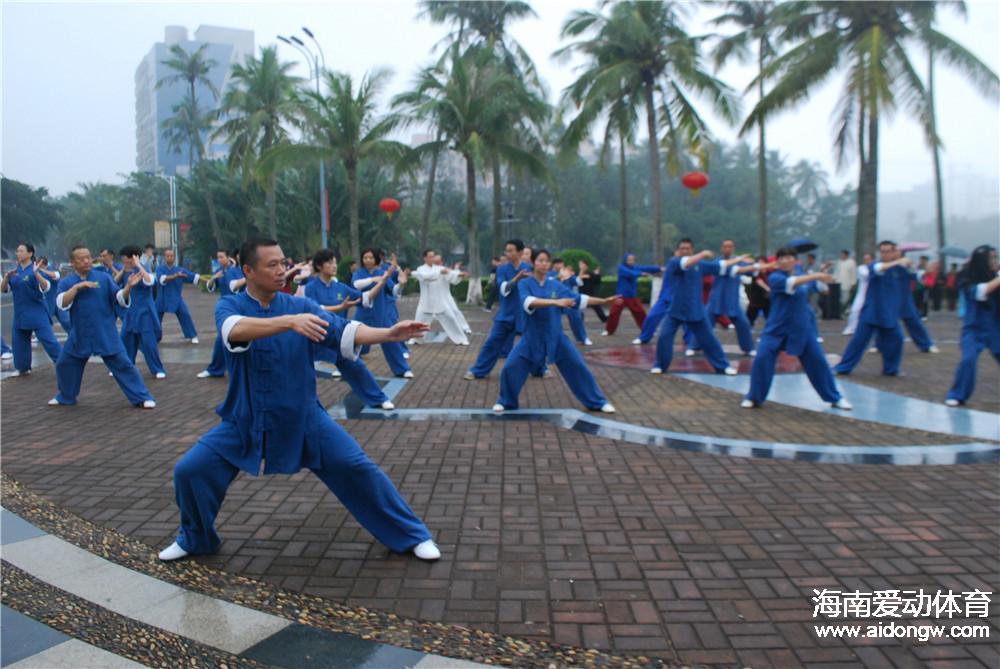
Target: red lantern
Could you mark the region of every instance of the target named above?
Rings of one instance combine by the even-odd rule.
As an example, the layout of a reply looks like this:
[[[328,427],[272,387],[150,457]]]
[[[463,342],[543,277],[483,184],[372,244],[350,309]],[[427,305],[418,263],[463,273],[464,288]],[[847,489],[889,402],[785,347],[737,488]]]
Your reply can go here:
[[[682,178],[682,184],[686,187],[692,190],[694,194],[698,194],[698,191],[709,183],[709,176],[703,172],[697,171],[686,173]]]
[[[379,206],[383,213],[384,211],[389,221],[395,213],[399,211],[401,206],[399,201],[393,198],[385,198],[380,201]]]

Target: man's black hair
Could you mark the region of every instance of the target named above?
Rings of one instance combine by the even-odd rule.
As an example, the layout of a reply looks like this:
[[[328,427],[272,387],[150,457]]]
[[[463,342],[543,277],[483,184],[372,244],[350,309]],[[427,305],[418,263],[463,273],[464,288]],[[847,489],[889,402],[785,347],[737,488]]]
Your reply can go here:
[[[254,238],[245,242],[241,246],[238,252],[238,258],[241,264],[254,267],[259,259],[259,249],[262,247],[270,247],[279,246],[276,240],[264,238]]]
[[[797,256],[798,252],[796,248],[791,246],[783,246],[778,249],[775,254],[776,259],[780,258],[784,256]]]
[[[319,273],[324,264],[329,261],[335,259],[335,253],[330,249],[321,249],[315,253],[312,258],[312,266],[315,272]]]
[[[142,255],[142,250],[138,246],[134,245],[127,245],[120,248],[119,255],[123,257],[130,256],[138,256]]]
[[[507,244],[508,245],[514,245],[517,251],[520,252],[524,250],[525,246],[524,242],[522,240],[514,238],[515,239],[510,239],[505,242],[505,248]]]
[[[888,240],[884,240],[880,242],[879,241],[878,247],[880,248],[885,245],[889,245],[895,248],[896,247],[896,243],[892,241]]]
[[[679,248],[680,245],[685,243],[690,244],[693,246],[693,240],[689,238],[685,237],[683,238],[682,238],[678,241],[676,246]]]

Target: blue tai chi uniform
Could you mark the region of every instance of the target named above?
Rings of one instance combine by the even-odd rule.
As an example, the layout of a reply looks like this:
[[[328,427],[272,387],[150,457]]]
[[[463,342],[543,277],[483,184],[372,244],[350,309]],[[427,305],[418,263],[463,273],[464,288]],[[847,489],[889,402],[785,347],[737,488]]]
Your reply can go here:
[[[656,301],[652,306],[645,319],[638,338],[641,344],[647,344],[653,339],[659,326],[667,315],[672,299],[673,293],[669,275],[665,274],[662,279],[661,289]],[[683,337],[686,345],[694,345],[694,338],[686,324],[683,324]]]
[[[53,330],[45,297],[45,293],[53,290],[51,285],[43,292],[41,285],[35,276],[33,263],[29,263],[27,267],[17,266],[8,283],[7,291],[12,294],[13,304],[12,341],[14,368],[23,374],[31,369],[32,361],[31,338],[33,332],[53,363],[59,358],[61,349]]]
[[[137,352],[141,350],[151,374],[166,373],[159,356],[158,343],[162,335],[162,331],[153,293],[155,278],[151,277],[148,285],[144,278],[131,288],[131,302],[124,319],[121,330],[121,336],[130,360],[134,365]],[[138,273],[138,268],[123,274],[121,280],[124,285],[131,275]]]
[[[64,331],[68,334],[71,324],[68,313],[56,308],[55,299],[59,292],[58,288],[61,275],[59,271],[53,270],[43,272],[43,276],[50,282],[50,288],[45,294],[45,299],[49,315],[55,317]]]
[[[860,361],[873,334],[876,338],[876,345],[883,358],[883,375],[898,375],[903,349],[903,336],[899,321],[901,317],[901,291],[898,284],[901,278],[900,273],[882,269],[882,263],[878,262],[870,265],[868,286],[858,325],[843,354],[840,363],[833,368],[837,374],[850,374]]]
[[[85,366],[90,356],[97,355],[101,357],[128,400],[135,405],[154,400],[145,385],[139,372],[127,355],[124,344],[116,329],[114,305],[118,304],[127,310],[130,303],[124,299],[123,292],[107,273],[92,269],[83,280],[74,272],[61,280],[60,293],[57,297],[57,307],[62,309],[64,293],[81,281],[93,281],[99,284],[97,288],[90,288],[79,291],[68,309],[72,325],[67,341],[56,363],[56,372],[59,391],[55,399],[61,404],[75,404],[79,393]]]
[[[107,267],[103,263],[92,266],[92,270],[104,273],[114,279],[114,275],[121,271],[123,268],[123,264],[119,262],[113,261],[113,270]],[[114,312],[116,319],[123,320],[126,312],[126,308],[115,302],[114,308]]]
[[[808,301],[810,286],[804,283],[791,284],[797,273],[790,276],[779,269],[769,275],[768,282],[771,292],[771,309],[757,346],[757,354],[751,369],[750,389],[745,397],[759,406],[765,401],[772,383],[779,352],[783,350],[789,355],[794,355],[798,357],[809,380],[824,401],[834,403],[841,399],[831,370],[827,362],[822,348],[817,340],[812,308]]]
[[[225,375],[226,369],[226,359],[227,353],[222,341],[221,335],[217,331],[213,347],[213,351],[210,363],[206,370],[211,377],[220,377]],[[222,276],[209,286],[210,293],[218,289],[221,298],[234,293],[233,287],[236,281],[245,278],[240,267],[228,267]]]
[[[367,367],[362,360],[342,357],[337,349],[326,347],[317,347],[315,351],[316,359],[335,364],[355,394],[359,396],[368,406],[379,406],[388,399]],[[328,285],[318,275],[311,278],[305,288],[305,296],[322,306],[337,306],[346,300],[365,299],[360,291],[333,278]],[[334,315],[342,319],[339,313]]]
[[[357,307],[355,317],[358,321],[372,327],[383,328],[391,327],[399,320],[394,301],[390,302],[387,294],[401,288],[389,277],[375,299],[369,298]],[[383,354],[392,373],[396,376],[401,376],[411,369],[403,355],[405,349],[400,342],[388,342],[381,344]],[[353,287],[363,293],[367,293],[377,282],[377,278],[386,271],[383,267],[376,268],[372,273],[363,267],[356,271],[352,278]],[[369,347],[364,346],[361,354],[367,354]],[[395,312],[396,319],[392,319]]]
[[[570,327],[575,339],[580,343],[585,343],[588,339],[585,328],[582,310],[574,308],[565,308],[560,311],[567,317]],[[579,288],[583,283],[576,275],[568,278],[562,282],[574,295],[579,294]]]
[[[710,294],[707,306],[707,311],[710,327],[714,328],[715,323],[722,316],[728,317],[735,327],[740,348],[745,353],[750,353],[754,348],[751,325],[740,305],[739,294],[742,287],[742,275],[735,273],[742,267],[746,267],[748,263],[739,263],[721,271],[715,278]]]
[[[708,361],[717,372],[721,373],[728,367],[729,363],[718,340],[709,326],[702,300],[702,274],[715,274],[719,272],[722,261],[706,261],[686,263],[692,256],[682,257],[674,257],[668,262],[665,273],[669,279],[672,289],[672,299],[657,342],[656,357],[656,366],[665,372],[669,369],[673,354],[673,343],[677,330],[683,325],[687,325],[697,344],[703,350]]]
[[[524,324],[523,310],[520,306],[517,288],[526,278],[517,284],[512,283],[514,278],[521,270],[532,271],[532,266],[523,261],[518,265],[507,263],[497,267],[497,283],[500,296],[500,306],[496,315],[490,332],[480,351],[474,364],[469,371],[477,378],[484,378],[490,373],[502,355],[510,355],[516,334],[523,332]]]
[[[163,264],[156,268],[156,282],[159,286],[155,299],[157,313],[162,325],[163,318],[166,313],[171,313],[175,314],[179,322],[184,338],[189,339],[197,337],[197,332],[188,307],[182,295],[183,283],[195,284],[199,279],[200,275],[176,265],[170,266]],[[167,281],[166,276],[178,275],[182,278]]]
[[[964,402],[970,398],[975,387],[977,359],[984,348],[988,348],[998,363],[1000,363],[1000,291],[995,291],[989,295],[985,294],[986,283],[963,288],[966,299],[966,309],[964,317],[961,338],[961,360],[956,370],[953,384],[946,398]]]
[[[915,302],[910,288],[912,280],[917,276],[907,268],[896,266],[889,271],[899,273],[898,286],[900,293],[901,317],[904,326],[915,346],[922,352],[928,352],[934,343],[927,329],[923,323]]]
[[[293,474],[306,467],[316,474],[370,533],[393,551],[403,552],[430,538],[429,531],[398,492],[389,478],[369,459],[355,440],[328,415],[317,397],[314,367],[315,350],[322,346],[338,349],[344,360],[357,358],[354,338],[358,325],[325,312],[313,301],[278,292],[266,309],[246,291],[221,298],[216,308],[216,323],[229,353],[227,361],[230,380],[227,396],[217,410],[222,422],[203,436],[181,459],[174,468],[175,495],[180,512],[180,530],[176,541],[187,553],[202,554],[215,552],[222,541],[213,527],[227,488],[241,470],[254,475],[275,473]],[[314,313],[329,323],[326,339],[316,344],[292,330],[250,342],[235,342],[228,336],[241,317],[269,318],[302,313]]]
[[[581,311],[586,308],[587,296],[572,292],[557,280],[547,277],[541,285],[533,275],[517,283],[520,306],[527,314],[523,335],[512,350],[501,371],[500,394],[497,403],[508,409],[517,409],[519,393],[532,370],[537,369],[547,362],[556,364],[570,389],[580,402],[590,410],[599,410],[607,402],[581,355],[563,331],[559,307],[532,308],[531,303],[537,299],[573,298],[575,308]]]
[[[397,295],[395,291],[391,291],[386,294],[387,313],[389,318],[389,322],[393,324],[398,323],[400,319],[397,302]],[[399,270],[395,270],[390,277],[391,281],[398,285]],[[399,343],[405,353],[409,354],[409,348],[404,341]],[[383,263],[382,267],[385,271],[391,266],[389,263]],[[400,295],[402,292],[402,285],[398,288]]]

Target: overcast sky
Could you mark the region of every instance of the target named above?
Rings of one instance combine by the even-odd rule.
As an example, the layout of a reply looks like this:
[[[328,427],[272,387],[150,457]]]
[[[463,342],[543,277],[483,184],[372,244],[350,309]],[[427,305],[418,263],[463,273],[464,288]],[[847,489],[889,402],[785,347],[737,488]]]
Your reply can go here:
[[[0,169],[4,175],[63,195],[81,182],[121,182],[121,174],[135,170],[134,72],[154,42],[163,41],[165,25],[184,25],[190,34],[202,23],[253,30],[257,47],[274,43],[277,34],[292,34],[303,26],[311,28],[323,46],[329,66],[359,76],[375,65],[391,67],[395,73],[385,99],[409,85],[418,67],[431,61],[434,46],[447,31],[417,18],[417,2],[376,0],[305,3],[239,2],[50,3],[2,1],[2,140]],[[973,173],[997,179],[1000,160],[1000,113],[997,102],[982,100],[963,79],[939,65],[938,110],[945,174]],[[843,78],[835,77],[807,103],[774,119],[768,127],[769,149],[778,150],[791,162],[803,159],[820,162],[837,184],[855,181],[855,165],[838,174],[833,165],[831,111]],[[573,64],[558,64],[549,57],[560,46],[559,29],[572,9],[594,7],[586,1],[538,0],[532,3],[540,17],[513,24],[512,33],[532,56],[554,100],[574,76]],[[906,190],[931,178],[931,160],[916,124],[901,113],[882,125],[880,190]],[[968,2],[968,20],[944,14],[940,29],[958,39],[995,70],[1000,70],[1000,14],[996,0]],[[719,75],[740,91],[751,81],[752,69],[732,65]],[[707,31],[703,21],[712,14],[699,9],[688,28],[693,33]],[[728,141],[735,137],[734,131],[715,121],[713,131]],[[281,44],[281,57],[292,61],[300,56],[293,48]],[[924,55],[914,55],[920,73],[925,73]],[[748,110],[755,100],[748,96],[743,104]]]

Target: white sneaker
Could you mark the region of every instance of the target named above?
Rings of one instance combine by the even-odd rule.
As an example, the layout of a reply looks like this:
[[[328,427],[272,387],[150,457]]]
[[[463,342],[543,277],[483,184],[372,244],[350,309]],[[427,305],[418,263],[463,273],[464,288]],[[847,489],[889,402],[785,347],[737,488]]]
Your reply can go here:
[[[198,337],[194,337],[190,339],[190,343],[194,345],[199,344],[200,342]]]
[[[331,373],[332,378],[340,378],[342,377],[342,373],[338,369],[334,369]]]
[[[724,374],[730,376],[735,376],[738,374],[738,370],[732,366],[728,366],[724,371]]]
[[[6,352],[1,354],[0,355],[0,360],[9,360],[13,358],[13,356],[12,352]]]
[[[156,407],[156,402],[152,400],[147,400],[142,403],[142,408],[145,409],[152,409]]]
[[[466,340],[459,343],[460,346],[470,346],[470,342]]]
[[[869,353],[875,353],[878,351],[877,347],[873,346],[871,347],[869,347],[867,351]]]
[[[433,540],[427,540],[417,545],[413,548],[413,552],[416,557],[423,560],[432,561],[440,559],[441,553]]]
[[[465,380],[474,380],[478,377],[475,377],[473,373],[469,371],[468,371],[461,377]]]
[[[740,404],[740,407],[746,409],[755,408],[755,404],[753,400],[747,399],[743,399]]]
[[[588,338],[583,342],[584,346],[592,346],[593,344],[592,340],[589,338]]]
[[[961,404],[958,400],[949,398],[944,401],[945,405],[951,407],[957,407]],[[51,405],[51,400],[50,403]]]
[[[203,370],[196,375],[199,379],[209,378],[211,376],[209,372],[207,370]]]
[[[50,406],[59,406],[63,405],[56,399],[58,398],[53,398],[49,400],[47,404]]]
[[[605,403],[600,409],[601,412],[606,413],[615,413],[616,411],[615,407],[609,403]]]
[[[395,409],[395,405],[390,401],[386,400],[386,401],[382,402],[380,406],[381,409],[386,410],[393,410]]]
[[[181,548],[177,542],[171,543],[171,545],[159,552],[158,557],[161,561],[170,561],[179,559],[188,556],[188,552]]]
[[[940,353],[940,349],[935,345],[933,345],[927,350],[928,353],[937,354],[935,353]]]
[[[166,377],[166,373],[164,372],[160,372],[155,374],[155,378],[158,379],[165,379]]]
[[[20,371],[15,369],[11,372],[10,376],[13,377],[17,377],[30,374],[30,370],[23,372]]]
[[[497,403],[493,405],[492,409],[494,412],[501,413],[505,410],[504,406],[501,404]]]
[[[658,367],[653,367],[650,371],[651,374],[658,375],[662,374],[663,372],[662,368]]]
[[[608,336],[609,334],[607,330],[605,330],[600,333],[600,336]]]
[[[109,377],[113,377],[114,376],[113,372],[109,371],[108,374]]]
[[[731,323],[727,326],[728,331],[729,330],[735,330],[735,325]]]
[[[686,349],[685,352],[685,357],[693,357],[696,355],[696,351],[692,349]]]
[[[632,346],[633,345],[642,345],[642,343],[641,339],[637,337],[631,341]]]
[[[757,353],[756,350],[752,350],[747,353],[747,355],[752,358],[755,357],[756,357]]]
[[[410,357],[410,353],[405,351],[403,353],[403,358],[405,359],[409,359]]]
[[[403,373],[403,378],[411,379],[415,377],[412,371],[408,370]]]
[[[824,338],[820,336],[821,337],[817,337],[816,340],[819,343],[824,343]]]
[[[546,369],[543,374],[542,377],[543,379],[548,378],[552,378],[554,375],[552,371],[548,369]]]
[[[830,405],[835,409],[848,410],[853,410],[853,405],[848,401],[844,398],[842,398]]]

